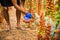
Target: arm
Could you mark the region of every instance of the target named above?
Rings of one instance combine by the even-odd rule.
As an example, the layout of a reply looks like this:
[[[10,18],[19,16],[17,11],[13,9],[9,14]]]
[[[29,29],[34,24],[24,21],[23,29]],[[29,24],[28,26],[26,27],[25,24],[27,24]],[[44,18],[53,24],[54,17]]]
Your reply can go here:
[[[17,0],[12,0],[12,2],[15,8],[20,11],[24,13],[28,13],[27,12],[24,8],[25,7],[22,7],[17,4]]]
[[[32,14],[28,12],[23,8],[25,7],[20,6],[17,4],[17,0],[12,0],[12,2],[15,8],[20,11],[26,14],[24,15],[28,17],[26,18],[32,19],[31,18],[32,18]],[[30,18],[29,18],[29,17],[30,17]]]

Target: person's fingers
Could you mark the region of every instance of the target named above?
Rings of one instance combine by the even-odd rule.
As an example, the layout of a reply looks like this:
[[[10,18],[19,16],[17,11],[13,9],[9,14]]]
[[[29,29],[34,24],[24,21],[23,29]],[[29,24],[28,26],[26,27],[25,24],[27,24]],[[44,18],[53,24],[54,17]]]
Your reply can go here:
[[[26,23],[32,22],[31,21],[31,19],[27,20],[22,21]]]

